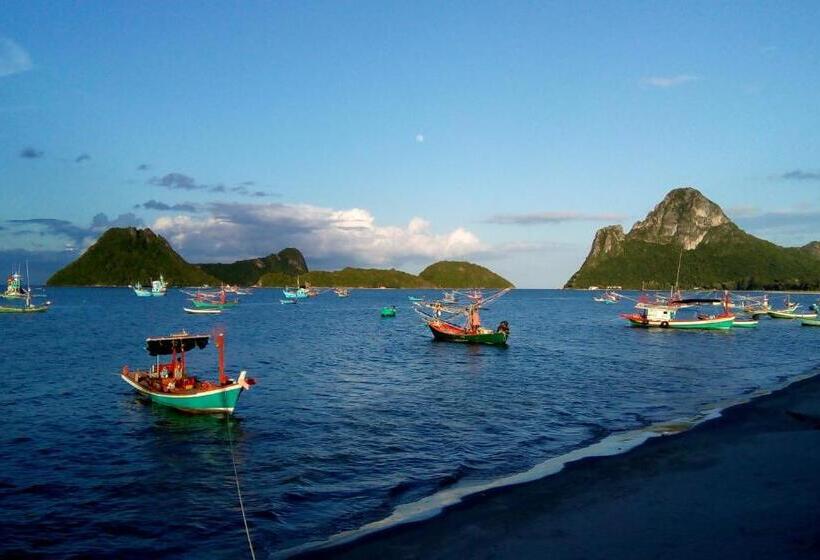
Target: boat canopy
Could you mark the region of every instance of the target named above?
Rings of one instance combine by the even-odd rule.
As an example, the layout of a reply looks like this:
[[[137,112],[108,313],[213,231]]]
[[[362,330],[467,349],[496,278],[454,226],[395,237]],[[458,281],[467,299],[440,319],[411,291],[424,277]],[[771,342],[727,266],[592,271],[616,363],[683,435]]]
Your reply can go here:
[[[197,335],[179,334],[166,337],[158,337],[146,339],[146,348],[151,356],[168,355],[177,352],[183,351],[187,352],[195,347],[202,349],[206,347],[209,341],[210,335]]]

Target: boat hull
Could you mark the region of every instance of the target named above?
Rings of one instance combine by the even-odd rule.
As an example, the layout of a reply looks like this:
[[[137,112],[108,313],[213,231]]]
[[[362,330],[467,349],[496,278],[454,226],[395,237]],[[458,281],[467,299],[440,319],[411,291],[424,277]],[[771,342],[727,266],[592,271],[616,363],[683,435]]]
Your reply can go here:
[[[198,309],[213,310],[220,310],[229,308],[238,304],[235,302],[217,303],[204,301],[192,300],[194,307]]]
[[[183,307],[184,311],[190,314],[221,314],[221,309],[200,309]]]
[[[449,342],[454,342],[472,344],[479,344],[503,346],[507,346],[508,333],[501,331],[488,331],[477,333],[468,333],[463,329],[453,327],[442,322],[429,322],[428,326],[433,334],[435,340]]]
[[[121,378],[139,393],[156,404],[172,408],[189,413],[200,414],[232,414],[236,406],[239,397],[243,389],[242,385],[238,383],[208,391],[203,391],[187,395],[163,393],[152,391],[135,382],[126,375],[121,374]]]
[[[807,326],[820,327],[820,319],[803,319],[802,318],[801,323],[803,326]]]
[[[732,326],[735,328],[754,328],[758,326],[758,320],[738,320],[736,319]]]
[[[624,317],[629,321],[632,326],[647,328],[664,328],[684,330],[722,330],[732,328],[735,320],[734,316],[710,319],[684,320],[673,319],[668,321],[647,320],[637,315]]]
[[[38,306],[20,307],[0,306],[0,313],[37,313],[44,312],[48,310],[48,306]]]
[[[793,312],[783,311],[769,311],[768,314],[771,318],[778,319],[813,319],[817,318],[817,314],[814,313],[810,314],[802,314]]]

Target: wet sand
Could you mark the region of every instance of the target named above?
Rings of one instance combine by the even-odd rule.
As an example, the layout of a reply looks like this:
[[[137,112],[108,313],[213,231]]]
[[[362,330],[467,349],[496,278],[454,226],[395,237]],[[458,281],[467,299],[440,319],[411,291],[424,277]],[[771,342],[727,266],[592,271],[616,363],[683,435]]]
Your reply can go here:
[[[776,393],[727,409],[721,417],[679,434],[654,438],[621,456],[587,458],[567,465],[562,472],[538,481],[476,495],[426,521],[394,527],[352,543],[304,554],[299,558],[494,558],[604,559],[623,558],[689,559],[693,558],[794,559],[820,559],[820,376],[796,383]]]

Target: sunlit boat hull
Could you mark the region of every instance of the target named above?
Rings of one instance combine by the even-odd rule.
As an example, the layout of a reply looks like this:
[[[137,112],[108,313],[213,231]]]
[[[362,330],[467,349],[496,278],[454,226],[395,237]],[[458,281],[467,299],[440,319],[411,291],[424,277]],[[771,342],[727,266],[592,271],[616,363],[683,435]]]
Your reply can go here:
[[[820,319],[803,319],[802,318],[801,323],[803,326],[807,326],[820,327]]]
[[[0,306],[0,313],[39,313],[44,312],[48,310],[48,306],[42,305],[44,306],[28,306],[24,307]]]
[[[215,310],[220,310],[228,308],[237,305],[238,302],[227,302],[223,303],[197,300],[192,300],[194,307],[198,309]]]
[[[791,311],[769,311],[768,314],[771,318],[778,319],[814,319],[817,317],[817,313],[804,314],[806,313],[798,313]]]
[[[244,388],[241,383],[245,372],[240,374],[240,380],[227,386],[211,390],[199,391],[188,394],[172,394],[153,391],[134,381],[131,373],[122,373],[120,377],[140,394],[149,399],[153,403],[189,413],[202,414],[232,414],[236,406],[239,397]]]
[[[483,329],[477,333],[469,333],[464,329],[449,324],[442,321],[431,321],[427,323],[433,334],[435,340],[442,341],[475,344],[497,345],[502,346],[507,345],[508,333],[501,331],[492,331],[488,329]]]
[[[190,314],[221,314],[221,309],[195,309],[184,307],[184,311]]]
[[[720,330],[732,328],[735,320],[735,316],[721,317],[710,319],[684,320],[672,319],[667,321],[653,320],[648,320],[644,317],[636,314],[624,316],[632,326],[647,328],[662,328],[692,330],[698,329],[703,330]]]

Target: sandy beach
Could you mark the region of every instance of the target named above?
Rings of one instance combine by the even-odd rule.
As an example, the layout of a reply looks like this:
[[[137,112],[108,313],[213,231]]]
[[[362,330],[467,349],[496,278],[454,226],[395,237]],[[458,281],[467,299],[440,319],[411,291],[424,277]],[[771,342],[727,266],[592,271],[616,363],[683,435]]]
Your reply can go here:
[[[646,558],[683,559],[697,558],[794,559],[820,558],[820,377],[814,377],[723,412],[721,417],[679,434],[655,438],[623,455],[585,459],[569,464],[561,473],[537,481],[473,496],[432,519],[390,529],[338,547],[302,554],[302,558],[523,558],[580,559]]]

